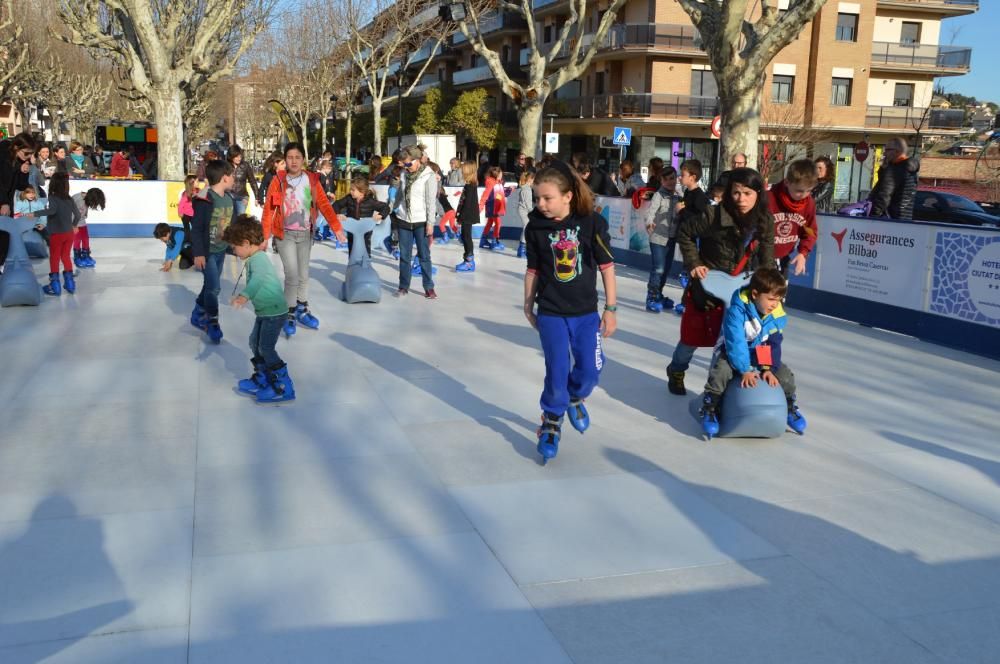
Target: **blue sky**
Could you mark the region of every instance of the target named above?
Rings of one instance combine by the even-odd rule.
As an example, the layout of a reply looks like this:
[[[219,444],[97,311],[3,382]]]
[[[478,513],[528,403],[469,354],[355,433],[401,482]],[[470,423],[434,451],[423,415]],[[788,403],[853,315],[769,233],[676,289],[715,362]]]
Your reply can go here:
[[[942,22],[941,43],[947,44],[953,41],[954,45],[972,47],[972,73],[958,77],[943,77],[939,80],[947,91],[973,96],[982,101],[1000,102],[1000,36],[1000,0],[981,0],[979,11],[972,15],[946,19]]]

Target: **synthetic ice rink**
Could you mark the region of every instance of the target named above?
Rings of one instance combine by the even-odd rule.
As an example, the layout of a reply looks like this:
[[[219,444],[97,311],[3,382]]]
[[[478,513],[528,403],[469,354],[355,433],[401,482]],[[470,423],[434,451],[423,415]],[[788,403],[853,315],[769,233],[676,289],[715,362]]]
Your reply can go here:
[[[347,252],[314,247],[310,304],[322,324],[277,345],[295,382],[297,401],[262,407],[232,390],[248,374],[252,311],[222,310],[223,344],[213,347],[187,321],[201,277],[195,271],[159,273],[163,245],[151,239],[93,241],[97,268],[79,275],[77,295],[46,299],[41,307],[0,309],[0,661],[5,664],[360,663],[906,663],[996,663],[1000,649],[1000,438],[997,434],[1000,363],[915,340],[791,309],[783,356],[795,371],[808,430],[804,437],[704,442],[689,407],[705,380],[710,351],[700,351],[687,378],[688,398],[667,394],[664,369],[678,335],[679,317],[643,311],[646,274],[619,266],[619,332],[608,341],[601,387],[587,402],[594,424],[583,437],[566,424],[559,456],[543,468],[534,449],[543,367],[537,336],[521,315],[523,260],[481,253],[476,274],[455,275],[459,246],[433,247],[439,300],[425,302],[416,276],[410,296],[396,300],[394,263],[379,249],[374,262],[387,287],[380,305],[345,305],[338,300]],[[229,258],[221,292],[226,303],[233,292],[236,260]]]

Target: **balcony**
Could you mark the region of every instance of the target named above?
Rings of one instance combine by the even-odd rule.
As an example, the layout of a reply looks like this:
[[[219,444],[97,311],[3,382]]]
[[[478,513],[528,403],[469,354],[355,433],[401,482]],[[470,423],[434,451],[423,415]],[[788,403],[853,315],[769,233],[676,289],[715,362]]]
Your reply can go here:
[[[919,130],[923,131],[928,129],[941,130],[961,130],[964,120],[964,111],[960,109],[941,109],[901,106],[868,106],[866,116],[866,127],[888,129]]]
[[[717,98],[680,95],[640,93],[618,93],[574,98],[550,98],[547,103],[545,113],[556,113],[559,117],[596,119],[615,118],[647,118],[710,119],[719,114],[719,102]]]
[[[488,65],[482,65],[474,68],[457,71],[452,74],[452,83],[455,87],[488,81],[495,82],[496,79]],[[517,63],[509,62],[503,64],[504,70],[512,80],[521,81],[526,78],[524,73]]]
[[[949,16],[967,15],[978,11],[980,4],[979,0],[877,0],[877,6],[881,8],[888,8],[898,10],[906,10],[925,13],[934,12]]]
[[[940,74],[945,73],[964,74],[970,70],[972,49],[958,46],[944,46],[925,44],[906,44],[886,42],[874,42],[872,53],[872,69],[902,71],[925,70]]]
[[[486,35],[504,30],[515,30],[527,33],[527,23],[523,17],[519,15],[511,13],[496,14],[480,19],[479,26],[481,35]],[[452,42],[456,46],[468,41],[460,31],[453,33]],[[473,26],[469,24],[470,32],[472,31]]]
[[[598,47],[598,54],[619,51],[654,51],[662,53],[676,53],[686,55],[704,55],[703,47],[699,32],[692,25],[668,24],[617,24],[612,26]],[[554,61],[570,57],[574,42],[572,37],[560,50]],[[593,42],[594,33],[585,33],[582,38],[582,51]],[[520,64],[527,67],[530,49],[522,49],[520,53]],[[548,53],[543,45],[542,52]]]
[[[410,66],[421,64],[431,57],[438,57],[444,52],[445,48],[444,44],[437,45],[433,42],[429,42],[415,52],[409,62]]]

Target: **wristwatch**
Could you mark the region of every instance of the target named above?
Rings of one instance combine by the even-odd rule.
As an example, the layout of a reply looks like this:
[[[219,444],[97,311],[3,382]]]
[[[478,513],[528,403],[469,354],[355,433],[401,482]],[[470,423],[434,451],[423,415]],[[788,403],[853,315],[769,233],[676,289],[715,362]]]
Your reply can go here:
[[[610,312],[616,312],[617,310],[617,305],[610,305],[606,304],[604,307],[604,310]]]

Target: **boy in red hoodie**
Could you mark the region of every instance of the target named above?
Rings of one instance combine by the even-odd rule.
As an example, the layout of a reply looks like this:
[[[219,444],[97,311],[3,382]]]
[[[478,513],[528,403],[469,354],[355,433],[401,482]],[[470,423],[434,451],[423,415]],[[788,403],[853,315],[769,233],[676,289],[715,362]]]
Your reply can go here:
[[[792,162],[789,166],[784,180],[771,188],[769,197],[769,208],[775,220],[775,257],[779,262],[782,273],[787,277],[790,265],[795,276],[804,273],[808,255],[815,245],[818,235],[815,203],[810,193],[818,181],[815,165],[809,158]],[[797,249],[796,255],[792,259],[792,252]]]

